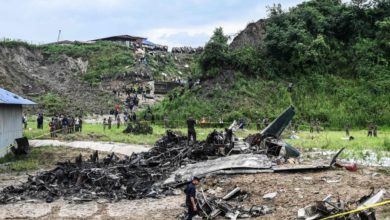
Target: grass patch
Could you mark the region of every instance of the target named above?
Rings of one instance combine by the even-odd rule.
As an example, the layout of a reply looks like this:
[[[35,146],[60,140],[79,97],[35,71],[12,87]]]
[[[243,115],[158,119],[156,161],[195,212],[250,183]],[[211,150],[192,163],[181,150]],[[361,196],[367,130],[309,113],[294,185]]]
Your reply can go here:
[[[15,156],[11,153],[6,154],[4,157],[0,158],[0,173],[3,173],[11,171],[18,172],[24,171],[35,170],[43,168],[49,168],[55,165],[59,161],[73,160],[75,157],[81,153],[84,157],[88,155],[93,151],[86,149],[78,149],[66,147],[61,147],[46,146],[42,147],[37,147],[31,148],[30,154],[26,155]]]
[[[367,136],[366,130],[356,130],[350,131],[351,134],[355,139],[351,141],[343,140],[345,136],[344,131],[324,131],[319,133],[310,133],[307,131],[302,131],[298,133],[299,139],[288,139],[288,131],[285,131],[284,137],[287,142],[298,148],[305,149],[310,149],[315,148],[331,150],[337,150],[344,147],[348,150],[357,152],[365,150],[386,151],[390,150],[390,129],[386,129],[382,130],[379,130],[377,138]],[[59,139],[68,141],[79,140],[108,141],[138,144],[145,144],[152,145],[165,134],[166,128],[160,125],[152,125],[153,129],[153,134],[149,135],[143,135],[125,134],[122,132],[126,127],[122,125],[119,129],[114,123],[111,130],[103,130],[103,126],[100,124],[88,124],[84,123],[83,128],[83,132],[64,135],[59,134]],[[48,125],[48,121],[44,123],[44,129],[40,130],[32,127],[32,125],[36,126],[35,121],[29,121],[29,124],[32,130],[26,129],[24,133],[29,139],[45,139],[50,138]],[[204,128],[196,127],[198,140],[205,140],[208,134],[215,129],[223,130],[219,128]],[[240,130],[235,133],[238,137],[244,138],[250,134],[256,133],[257,131],[253,129],[247,130]],[[187,131],[185,127],[171,129],[186,135]]]

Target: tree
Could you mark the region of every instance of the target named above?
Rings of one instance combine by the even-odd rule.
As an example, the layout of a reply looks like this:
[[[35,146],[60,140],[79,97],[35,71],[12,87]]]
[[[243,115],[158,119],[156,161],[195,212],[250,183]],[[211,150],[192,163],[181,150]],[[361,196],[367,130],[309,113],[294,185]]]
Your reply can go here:
[[[229,52],[228,43],[229,37],[224,34],[223,29],[220,27],[216,28],[212,36],[206,45],[199,59],[199,63],[203,74],[203,78],[213,77],[217,74],[219,70],[223,69],[229,62]]]

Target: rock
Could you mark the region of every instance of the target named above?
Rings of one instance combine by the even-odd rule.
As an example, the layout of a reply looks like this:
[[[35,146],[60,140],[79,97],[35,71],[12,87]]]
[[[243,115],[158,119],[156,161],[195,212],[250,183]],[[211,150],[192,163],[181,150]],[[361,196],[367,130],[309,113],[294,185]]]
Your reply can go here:
[[[266,194],[263,196],[263,199],[267,199],[271,200],[277,196],[277,192],[274,192]]]
[[[298,211],[298,219],[305,219],[306,217],[306,213],[304,208],[300,208]]]

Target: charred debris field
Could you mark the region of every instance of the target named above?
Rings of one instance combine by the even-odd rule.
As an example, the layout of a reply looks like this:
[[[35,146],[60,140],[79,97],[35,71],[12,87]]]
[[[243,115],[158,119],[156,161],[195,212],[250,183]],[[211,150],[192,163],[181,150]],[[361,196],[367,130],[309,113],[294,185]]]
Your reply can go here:
[[[343,149],[320,160],[303,160],[299,151],[281,139],[281,135],[294,116],[295,112],[293,107],[289,107],[265,129],[242,140],[235,137],[234,132],[238,126],[233,124],[223,132],[215,131],[211,132],[204,141],[188,143],[187,137],[168,130],[165,136],[156,142],[155,146],[148,151],[120,158],[113,153],[104,157],[96,151],[87,157],[80,155],[73,159],[58,162],[56,168],[29,176],[25,182],[5,186],[0,193],[0,202],[7,214],[14,205],[31,203],[59,205],[62,210],[64,203],[79,205],[105,201],[89,217],[97,214],[101,208],[131,200],[142,201],[156,200],[155,204],[163,203],[170,198],[177,198],[172,201],[172,212],[162,211],[156,216],[167,218],[184,218],[186,214],[179,208],[183,201],[183,189],[193,176],[203,178],[202,183],[197,194],[197,198],[201,216],[210,219],[224,217],[233,219],[263,216],[272,219],[318,219],[354,210],[387,201],[390,178],[387,169],[357,167],[356,164],[347,164],[337,161]],[[365,219],[375,216],[386,216],[388,206],[381,206],[377,208],[364,209],[352,214],[345,214],[351,219]],[[56,215],[52,211],[40,217]],[[139,218],[147,218],[147,213],[140,214]],[[103,213],[108,218],[113,214]],[[127,216],[123,219],[133,219]],[[156,205],[157,209],[164,209]]]

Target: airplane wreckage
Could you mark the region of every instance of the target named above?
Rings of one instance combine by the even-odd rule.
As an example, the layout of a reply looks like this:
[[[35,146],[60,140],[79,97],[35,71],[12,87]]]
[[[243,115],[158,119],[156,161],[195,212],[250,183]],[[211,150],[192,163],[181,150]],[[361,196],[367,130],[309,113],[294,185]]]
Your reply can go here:
[[[104,198],[114,202],[123,199],[137,199],[149,197],[156,198],[174,194],[174,188],[184,185],[194,176],[203,177],[213,175],[244,174],[268,172],[298,172],[327,170],[340,165],[335,161],[343,149],[338,152],[328,164],[282,166],[289,158],[296,158],[300,156],[300,152],[281,139],[281,135],[292,119],[295,113],[294,109],[292,105],[262,131],[243,140],[239,140],[233,135],[237,127],[234,123],[223,132],[214,131],[208,135],[207,140],[188,144],[186,137],[169,130],[166,131],[166,135],[156,142],[155,146],[146,152],[134,153],[130,156],[120,159],[113,153],[101,158],[96,150],[86,161],[81,155],[73,161],[57,162],[57,167],[51,170],[42,172],[34,176],[29,176],[28,181],[20,185],[12,185],[4,188],[0,193],[0,203],[9,203],[31,199],[39,199],[48,202],[61,198],[75,202],[89,201]],[[259,207],[255,210],[240,211],[229,207],[227,203],[215,202],[223,200],[207,200],[205,196],[202,201],[210,207],[203,213],[209,217],[216,215],[216,208],[218,205],[218,214],[239,213],[246,213],[247,217],[270,213],[266,207]]]

